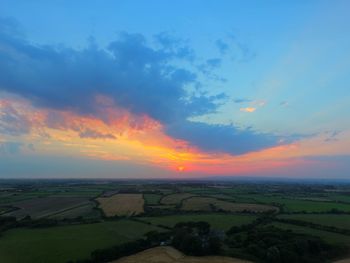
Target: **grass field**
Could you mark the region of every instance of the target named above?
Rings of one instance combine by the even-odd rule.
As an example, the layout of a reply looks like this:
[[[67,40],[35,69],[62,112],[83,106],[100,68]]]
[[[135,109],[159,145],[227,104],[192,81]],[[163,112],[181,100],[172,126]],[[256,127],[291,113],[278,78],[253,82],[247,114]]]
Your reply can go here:
[[[193,196],[193,194],[187,193],[179,193],[175,194],[172,194],[165,196],[161,199],[161,204],[169,205],[174,204],[179,204],[182,200]]]
[[[119,194],[109,197],[101,197],[96,199],[99,203],[99,207],[102,209],[106,216],[110,217],[113,216],[128,216],[140,214],[144,212],[143,204],[144,206],[144,200],[142,194]]]
[[[66,211],[67,209],[83,205],[89,203],[88,199],[84,197],[43,197],[39,198],[35,198],[21,201],[13,203],[12,205],[21,209],[5,214],[10,216],[14,216],[18,218],[22,218],[28,215],[34,218],[39,218],[49,216],[57,213],[60,211]]]
[[[280,223],[273,223],[273,225],[282,229],[288,229],[293,231],[293,232],[311,235],[316,236],[321,238],[325,241],[329,243],[336,244],[343,244],[347,245],[350,244],[350,236],[348,236],[331,232],[314,229],[306,227],[298,226],[290,224]]]
[[[160,200],[162,197],[162,195],[154,194],[144,194],[144,197],[146,205],[158,205]]]
[[[267,205],[254,204],[236,203],[226,201],[218,200],[214,198],[206,197],[193,197],[185,200],[184,201],[181,209],[188,211],[212,211],[218,209],[230,212],[242,212],[247,211],[260,213],[258,212],[275,211],[279,210],[275,207]]]
[[[94,250],[108,247],[139,238],[148,231],[157,230],[157,228],[149,225],[127,220],[119,220],[119,221],[80,225],[74,225],[57,227],[34,229],[24,229],[22,228],[10,230],[2,234],[0,238],[0,262],[9,263],[42,263],[46,262],[55,263],[60,263],[89,257],[90,253]]]
[[[143,217],[139,218],[139,219],[152,224],[157,225],[162,225],[172,227],[176,224],[180,222],[196,221],[196,222],[200,221],[204,221],[209,223],[214,229],[227,230],[233,226],[238,226],[244,224],[248,224],[255,220],[257,216],[249,215],[240,215],[220,214],[216,214],[213,213],[209,214],[202,214],[176,215],[156,217]]]
[[[322,225],[335,227],[347,229],[350,229],[350,215],[334,214],[296,214],[294,215],[282,215],[278,216],[278,218],[285,219],[292,219],[304,221]]]

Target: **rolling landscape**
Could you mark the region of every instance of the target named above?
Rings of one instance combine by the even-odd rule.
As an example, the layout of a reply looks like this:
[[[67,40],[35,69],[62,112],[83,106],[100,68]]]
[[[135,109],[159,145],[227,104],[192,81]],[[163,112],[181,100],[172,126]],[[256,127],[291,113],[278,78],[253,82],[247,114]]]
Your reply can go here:
[[[77,0],[0,0],[0,263],[350,263],[350,0]]]
[[[244,181],[222,182],[205,181],[129,180],[97,180],[2,180],[0,192],[1,225],[0,246],[0,262],[7,262],[150,262],[323,262],[328,262],[347,257],[350,247],[350,184],[299,183],[267,182],[250,183]]]

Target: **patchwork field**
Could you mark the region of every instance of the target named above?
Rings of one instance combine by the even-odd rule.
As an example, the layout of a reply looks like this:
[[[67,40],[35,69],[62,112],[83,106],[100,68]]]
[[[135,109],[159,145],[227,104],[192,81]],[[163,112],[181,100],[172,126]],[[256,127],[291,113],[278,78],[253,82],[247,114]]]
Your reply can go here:
[[[188,221],[197,222],[201,221],[208,222],[212,228],[226,231],[233,226],[239,226],[244,224],[248,224],[255,220],[257,216],[251,215],[243,215],[221,214],[187,214],[183,215],[175,215],[156,217],[144,217],[138,218],[143,221],[148,222],[154,225],[160,225],[170,227],[172,227],[181,222],[190,222]]]
[[[256,213],[271,211],[278,211],[278,208],[273,206],[268,205],[252,204],[239,203],[235,203],[224,201],[209,197],[191,197],[191,198],[184,200],[183,204],[181,209],[187,211],[208,211],[223,210],[229,212],[241,212],[246,211]]]
[[[194,194],[186,193],[176,193],[178,194],[174,194],[168,195],[166,196],[161,199],[161,203],[166,205],[177,204],[178,204],[184,199],[194,196]]]
[[[118,221],[90,224],[73,225],[67,226],[45,228],[29,229],[20,228],[10,230],[2,234],[0,238],[0,262],[13,263],[37,263],[41,262],[60,263],[70,260],[75,260],[88,258],[91,252],[95,250],[109,247],[140,238],[146,233],[153,230],[160,230],[156,227],[128,220],[118,220]]]
[[[88,199],[84,197],[44,197],[40,198],[35,198],[16,202],[11,205],[20,209],[11,212],[6,214],[8,216],[14,216],[17,218],[22,218],[28,215],[34,218],[40,218],[50,216],[50,215],[59,213],[72,208],[84,205],[89,203]]]
[[[186,256],[179,251],[171,247],[158,247],[146,250],[131,256],[125,257],[110,263],[141,263],[139,262],[146,263],[249,263],[249,261],[238,259],[226,257],[216,256],[194,257],[190,256]]]
[[[118,216],[127,216],[136,215],[140,214],[144,212],[144,200],[142,194],[118,194],[110,197],[102,197],[95,199],[99,202],[99,206],[107,217]]]

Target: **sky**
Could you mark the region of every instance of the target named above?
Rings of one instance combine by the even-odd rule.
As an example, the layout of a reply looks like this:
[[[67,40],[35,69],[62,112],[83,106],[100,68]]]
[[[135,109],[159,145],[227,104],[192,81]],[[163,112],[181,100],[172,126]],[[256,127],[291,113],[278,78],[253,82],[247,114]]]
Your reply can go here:
[[[295,0],[291,1],[227,0],[211,1],[195,0],[163,1],[159,0],[139,1],[50,1],[0,0],[0,178],[193,178],[217,176],[242,176],[304,178],[350,179],[350,28],[350,1]]]

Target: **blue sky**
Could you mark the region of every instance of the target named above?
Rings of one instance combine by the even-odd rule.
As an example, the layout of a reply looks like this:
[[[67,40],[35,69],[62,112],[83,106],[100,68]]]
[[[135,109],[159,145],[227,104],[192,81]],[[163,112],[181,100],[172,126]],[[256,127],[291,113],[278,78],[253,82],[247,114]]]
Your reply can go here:
[[[36,161],[50,153],[53,165],[57,157],[93,158],[63,147],[62,139],[57,139],[57,131],[78,131],[71,120],[65,120],[59,115],[67,112],[80,120],[88,117],[103,123],[103,131],[79,127],[78,137],[70,140],[91,139],[90,143],[109,155],[112,166],[118,168],[120,158],[130,166],[130,170],[143,164],[153,170],[159,168],[160,173],[173,173],[173,167],[186,166],[189,174],[200,175],[207,170],[212,174],[256,174],[256,170],[242,169],[235,171],[233,164],[247,155],[247,160],[279,162],[278,169],[266,169],[261,175],[291,176],[278,158],[269,156],[276,147],[288,147],[280,154],[285,162],[295,166],[301,176],[318,175],[320,163],[328,167],[338,167],[337,176],[343,178],[350,169],[345,163],[350,152],[343,149],[349,140],[350,66],[349,1],[107,1],[0,1],[1,49],[0,65],[3,69],[3,76],[0,80],[0,98],[7,102],[0,120],[0,151],[14,162],[27,157]],[[130,144],[136,141],[144,147],[154,145],[165,147],[176,157],[160,161],[150,152],[141,157],[122,153],[132,151],[116,144],[113,150],[106,149],[105,140],[119,138],[111,119],[95,100],[100,95],[112,100],[114,116],[128,114],[132,128],[143,131],[135,137],[122,138]],[[54,125],[46,119],[39,124],[26,116],[20,116],[17,103],[41,115],[56,116]],[[155,132],[147,130],[152,122],[164,138],[154,143]],[[15,120],[22,120],[21,133],[12,121],[14,109],[17,113]],[[23,176],[23,172],[16,172],[10,164],[3,172]],[[218,165],[219,154],[224,154],[228,162]],[[17,155],[9,150],[14,144],[20,145]],[[50,135],[51,141],[39,134],[46,128],[45,133]],[[57,145],[57,150],[46,148],[47,143]],[[200,166],[204,159],[215,166]],[[85,164],[79,164],[79,175],[83,174]],[[141,177],[147,177],[147,169],[137,174]],[[29,150],[21,150],[24,145],[32,145]],[[98,163],[101,156],[95,156],[94,162]],[[153,71],[144,73],[140,67]],[[65,173],[70,174],[71,163]],[[114,176],[112,168],[107,176]],[[184,158],[187,154],[191,155],[191,160]],[[261,151],[269,151],[261,156]],[[246,166],[253,165],[247,161]]]

